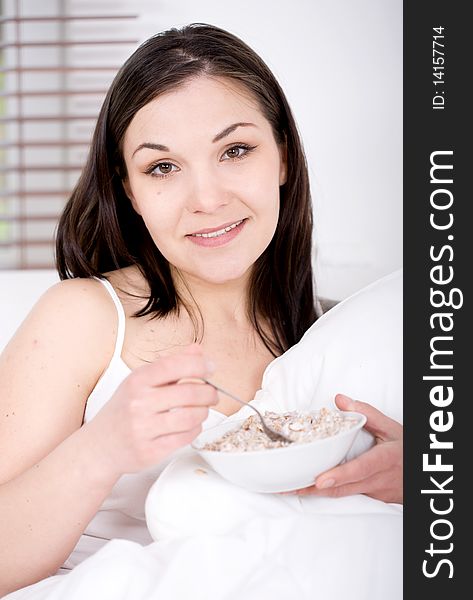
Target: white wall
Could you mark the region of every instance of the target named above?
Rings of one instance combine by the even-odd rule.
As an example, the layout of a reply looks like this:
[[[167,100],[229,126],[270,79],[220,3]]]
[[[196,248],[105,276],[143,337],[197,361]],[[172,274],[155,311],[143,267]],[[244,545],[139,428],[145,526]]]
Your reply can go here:
[[[316,227],[315,236],[317,251],[315,262],[319,293],[324,296],[341,299],[379,277],[400,267],[402,261],[402,0],[239,0],[233,3],[221,0],[68,0],[65,7],[73,13],[104,12],[104,7],[123,12],[137,12],[142,15],[132,32],[143,39],[161,30],[194,22],[208,22],[230,30],[250,44],[265,60],[281,82],[291,104],[302,135],[308,159],[313,193]],[[46,0],[39,5],[35,0],[22,0],[23,10],[29,12],[45,11],[50,4],[56,6],[58,0]],[[94,30],[79,24],[77,34],[80,38],[97,36]],[[70,52],[70,60],[84,63],[80,48]],[[39,174],[34,175],[34,186],[40,186]],[[125,58],[114,56],[116,63]],[[101,60],[107,59],[101,49]],[[37,208],[40,199],[34,199]]]
[[[379,277],[401,267],[402,260],[402,1],[397,0],[240,0],[234,3],[219,0],[156,0],[143,15],[143,39],[161,30],[197,21],[210,23],[227,29],[240,36],[262,56],[280,80],[291,104],[303,138],[309,163],[315,210],[317,251],[316,266],[319,294],[341,299]]]

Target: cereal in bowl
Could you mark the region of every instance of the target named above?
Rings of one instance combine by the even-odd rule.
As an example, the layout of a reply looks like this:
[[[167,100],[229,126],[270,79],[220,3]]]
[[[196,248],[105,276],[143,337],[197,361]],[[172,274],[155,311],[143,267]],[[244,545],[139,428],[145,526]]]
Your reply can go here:
[[[318,411],[309,413],[294,411],[280,414],[266,410],[263,416],[268,426],[275,431],[282,434],[291,439],[293,443],[305,443],[335,435],[352,427],[358,423],[357,419],[351,416],[346,416],[343,412],[323,408]],[[221,437],[204,445],[201,450],[228,452],[241,452],[277,448],[288,446],[290,444],[283,441],[271,441],[265,433],[257,415],[252,415],[245,420],[241,426],[226,433]]]

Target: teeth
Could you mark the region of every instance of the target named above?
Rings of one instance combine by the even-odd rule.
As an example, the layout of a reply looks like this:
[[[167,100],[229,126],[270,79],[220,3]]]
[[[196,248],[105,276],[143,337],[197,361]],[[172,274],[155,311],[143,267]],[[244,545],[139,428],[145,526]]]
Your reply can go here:
[[[223,229],[214,232],[208,233],[204,233],[200,234],[198,233],[194,234],[190,234],[194,237],[212,238],[221,236],[233,229],[243,222],[243,219]]]

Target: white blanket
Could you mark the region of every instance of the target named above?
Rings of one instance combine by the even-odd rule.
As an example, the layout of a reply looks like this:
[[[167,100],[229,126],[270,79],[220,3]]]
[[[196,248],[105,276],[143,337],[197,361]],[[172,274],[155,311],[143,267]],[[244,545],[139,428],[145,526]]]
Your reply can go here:
[[[199,475],[199,466],[208,469],[194,453],[171,462],[151,490],[147,503],[148,526],[155,542],[146,547],[124,540],[113,540],[67,575],[54,576],[8,596],[8,600],[284,600],[400,600],[402,596],[402,506],[386,504],[361,495],[335,499],[288,495],[253,494],[224,481],[211,471],[206,478]],[[268,367],[255,401],[263,407],[279,409],[333,407],[333,395],[338,391],[371,403],[390,416],[402,421],[402,372],[401,368],[402,296],[401,276],[399,272],[367,288],[333,309],[314,324],[298,344]],[[373,441],[364,431],[352,449],[351,457],[366,450]]]
[[[402,596],[402,569],[400,548],[402,544],[402,513],[398,506],[384,504],[363,496],[335,499],[308,497],[261,495],[261,507],[266,502],[272,504],[269,516],[258,515],[224,535],[204,534],[153,543],[146,547],[124,540],[113,540],[67,575],[55,576],[11,595],[11,600],[189,600],[265,600],[323,599],[331,600],[399,600]]]

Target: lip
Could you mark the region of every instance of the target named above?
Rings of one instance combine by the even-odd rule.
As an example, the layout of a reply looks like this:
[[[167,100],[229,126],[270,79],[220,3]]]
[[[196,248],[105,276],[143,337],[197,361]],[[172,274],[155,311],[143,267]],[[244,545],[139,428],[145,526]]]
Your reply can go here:
[[[186,239],[190,241],[193,245],[208,248],[214,248],[224,246],[229,243],[238,236],[247,223],[248,219],[246,217],[240,221],[233,221],[215,228],[207,228],[194,233],[201,235],[189,234],[186,235]],[[210,234],[231,226],[239,222],[239,224],[228,231],[220,235],[212,237],[202,237],[202,234]]]
[[[220,230],[230,226],[242,220],[243,219],[235,219],[235,220],[228,222],[213,228],[208,228],[196,231],[186,235],[191,235],[212,233]]]

